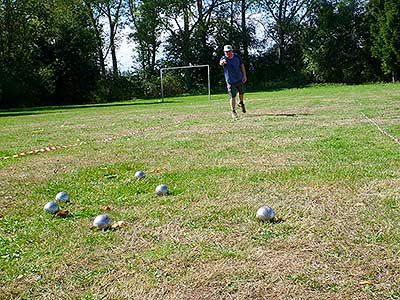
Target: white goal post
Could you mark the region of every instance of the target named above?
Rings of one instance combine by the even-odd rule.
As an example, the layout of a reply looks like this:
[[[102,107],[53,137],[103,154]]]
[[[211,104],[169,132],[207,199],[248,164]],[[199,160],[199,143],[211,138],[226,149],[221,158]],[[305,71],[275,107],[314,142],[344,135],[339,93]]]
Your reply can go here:
[[[161,92],[162,102],[164,102],[164,96],[163,77],[163,71],[170,70],[183,69],[196,68],[207,67],[208,86],[208,99],[211,100],[210,85],[210,69],[209,65],[188,65],[190,66],[173,67],[165,68],[161,68],[160,72],[161,88]]]

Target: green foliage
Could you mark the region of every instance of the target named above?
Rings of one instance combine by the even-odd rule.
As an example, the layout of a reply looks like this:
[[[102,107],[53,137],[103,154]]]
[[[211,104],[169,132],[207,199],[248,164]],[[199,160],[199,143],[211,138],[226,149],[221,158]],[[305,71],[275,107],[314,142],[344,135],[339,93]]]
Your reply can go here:
[[[1,5],[0,24],[1,28],[0,39],[2,46],[0,53],[0,75],[2,87],[0,89],[0,107],[33,105],[42,104],[81,103],[91,98],[95,92],[98,70],[95,60],[95,42],[93,32],[90,28],[80,7],[79,2],[74,0],[64,1],[53,0],[48,2],[34,1],[6,1]]]
[[[392,74],[394,80],[399,80],[400,72],[400,2],[396,0],[370,0],[368,6],[370,13],[370,24],[371,33],[373,36],[373,45],[372,52],[374,56],[380,59],[383,71],[387,74]]]
[[[223,73],[218,63],[224,44],[232,44],[237,52],[244,59],[248,74],[248,90],[301,86],[308,83],[358,83],[376,81],[398,80],[400,69],[400,3],[396,0],[334,0],[277,1],[265,0],[216,1],[160,0],[79,0],[19,1],[3,0],[0,5],[0,108],[49,105],[92,103],[132,99],[136,97],[156,97],[160,95],[159,80],[159,69],[163,67],[203,64],[210,65],[211,88],[215,92],[226,91]],[[205,76],[199,73],[185,71],[183,80],[176,74],[166,78],[167,96],[185,93],[203,93],[206,89]],[[129,39],[135,45],[132,55],[136,69],[123,73],[118,68],[118,56],[122,39],[121,29],[126,25],[133,29]],[[110,67],[106,65],[111,55]]]
[[[368,63],[371,59],[369,49],[363,42],[368,39],[368,31],[365,30],[364,15],[362,4],[359,0],[342,0],[337,2],[326,1],[322,1],[315,11],[310,20],[310,25],[305,31],[304,50],[305,68],[307,73],[318,82],[358,83],[378,78],[369,77],[370,73],[366,72]]]
[[[162,14],[163,9],[166,5],[161,0],[140,1],[128,0],[130,12],[129,18],[131,18],[134,31],[131,35],[131,37],[137,44],[137,60],[139,63],[145,80],[155,75],[156,70],[155,69],[157,61],[156,55],[161,43],[162,26],[164,21]]]
[[[177,76],[171,73],[167,73],[163,79],[164,87],[165,87],[164,92],[166,96],[177,95],[183,94],[185,91],[185,84],[184,80],[181,76]]]

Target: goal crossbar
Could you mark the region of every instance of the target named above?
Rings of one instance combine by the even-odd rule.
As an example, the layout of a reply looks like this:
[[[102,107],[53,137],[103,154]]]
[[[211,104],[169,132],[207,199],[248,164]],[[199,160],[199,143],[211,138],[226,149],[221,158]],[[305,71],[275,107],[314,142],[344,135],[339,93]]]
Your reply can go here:
[[[164,96],[163,77],[163,71],[169,70],[184,69],[194,68],[207,67],[208,88],[208,99],[211,100],[210,85],[210,69],[209,65],[191,65],[187,66],[171,67],[165,68],[161,68],[160,71],[161,89],[161,94],[162,102],[164,102]]]

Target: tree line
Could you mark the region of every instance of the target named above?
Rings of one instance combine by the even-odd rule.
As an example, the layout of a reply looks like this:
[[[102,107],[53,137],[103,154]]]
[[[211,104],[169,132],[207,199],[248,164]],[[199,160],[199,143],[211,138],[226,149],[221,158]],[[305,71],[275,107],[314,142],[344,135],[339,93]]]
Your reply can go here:
[[[400,72],[400,0],[155,0],[2,0],[0,7],[0,108],[48,105],[95,103],[129,99],[136,97],[158,97],[160,92],[159,69],[165,67],[204,64],[210,64],[213,92],[224,91],[222,72],[218,64],[224,44],[231,44],[242,57],[248,71],[249,89],[262,90],[271,88],[299,86],[312,83],[341,83],[354,84],[379,81],[398,81]],[[206,78],[201,70],[193,71],[185,70],[182,75],[177,72],[167,73],[166,79],[167,94],[204,91]],[[128,71],[121,72],[118,62],[118,53],[123,31],[128,25],[132,31],[128,38],[133,46],[132,61],[135,67]]]

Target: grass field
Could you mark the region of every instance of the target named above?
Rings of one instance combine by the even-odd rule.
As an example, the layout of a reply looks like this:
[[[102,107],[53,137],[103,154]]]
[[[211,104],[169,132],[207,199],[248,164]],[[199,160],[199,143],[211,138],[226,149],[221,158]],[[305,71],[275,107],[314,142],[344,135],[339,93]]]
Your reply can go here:
[[[231,119],[226,95],[214,95],[211,102],[204,96],[174,98],[162,103],[141,100],[100,106],[65,107],[7,112],[0,112],[0,157],[45,147],[79,143],[79,146],[0,161],[0,299],[400,299],[400,145],[380,132],[365,115],[394,137],[400,138],[400,84],[377,84],[358,86],[325,86],[246,94],[248,113],[235,120]],[[53,200],[58,191],[67,191],[71,196],[66,219],[50,215],[43,211],[44,203]],[[125,221],[125,225],[115,230],[95,231],[89,228],[93,220],[107,205],[112,221]],[[260,223],[255,217],[256,210],[264,204],[274,208],[280,221],[275,223]],[[161,182],[170,186],[170,195],[163,197],[155,196],[154,189]],[[145,180],[135,180],[133,175],[138,169],[147,172]]]

